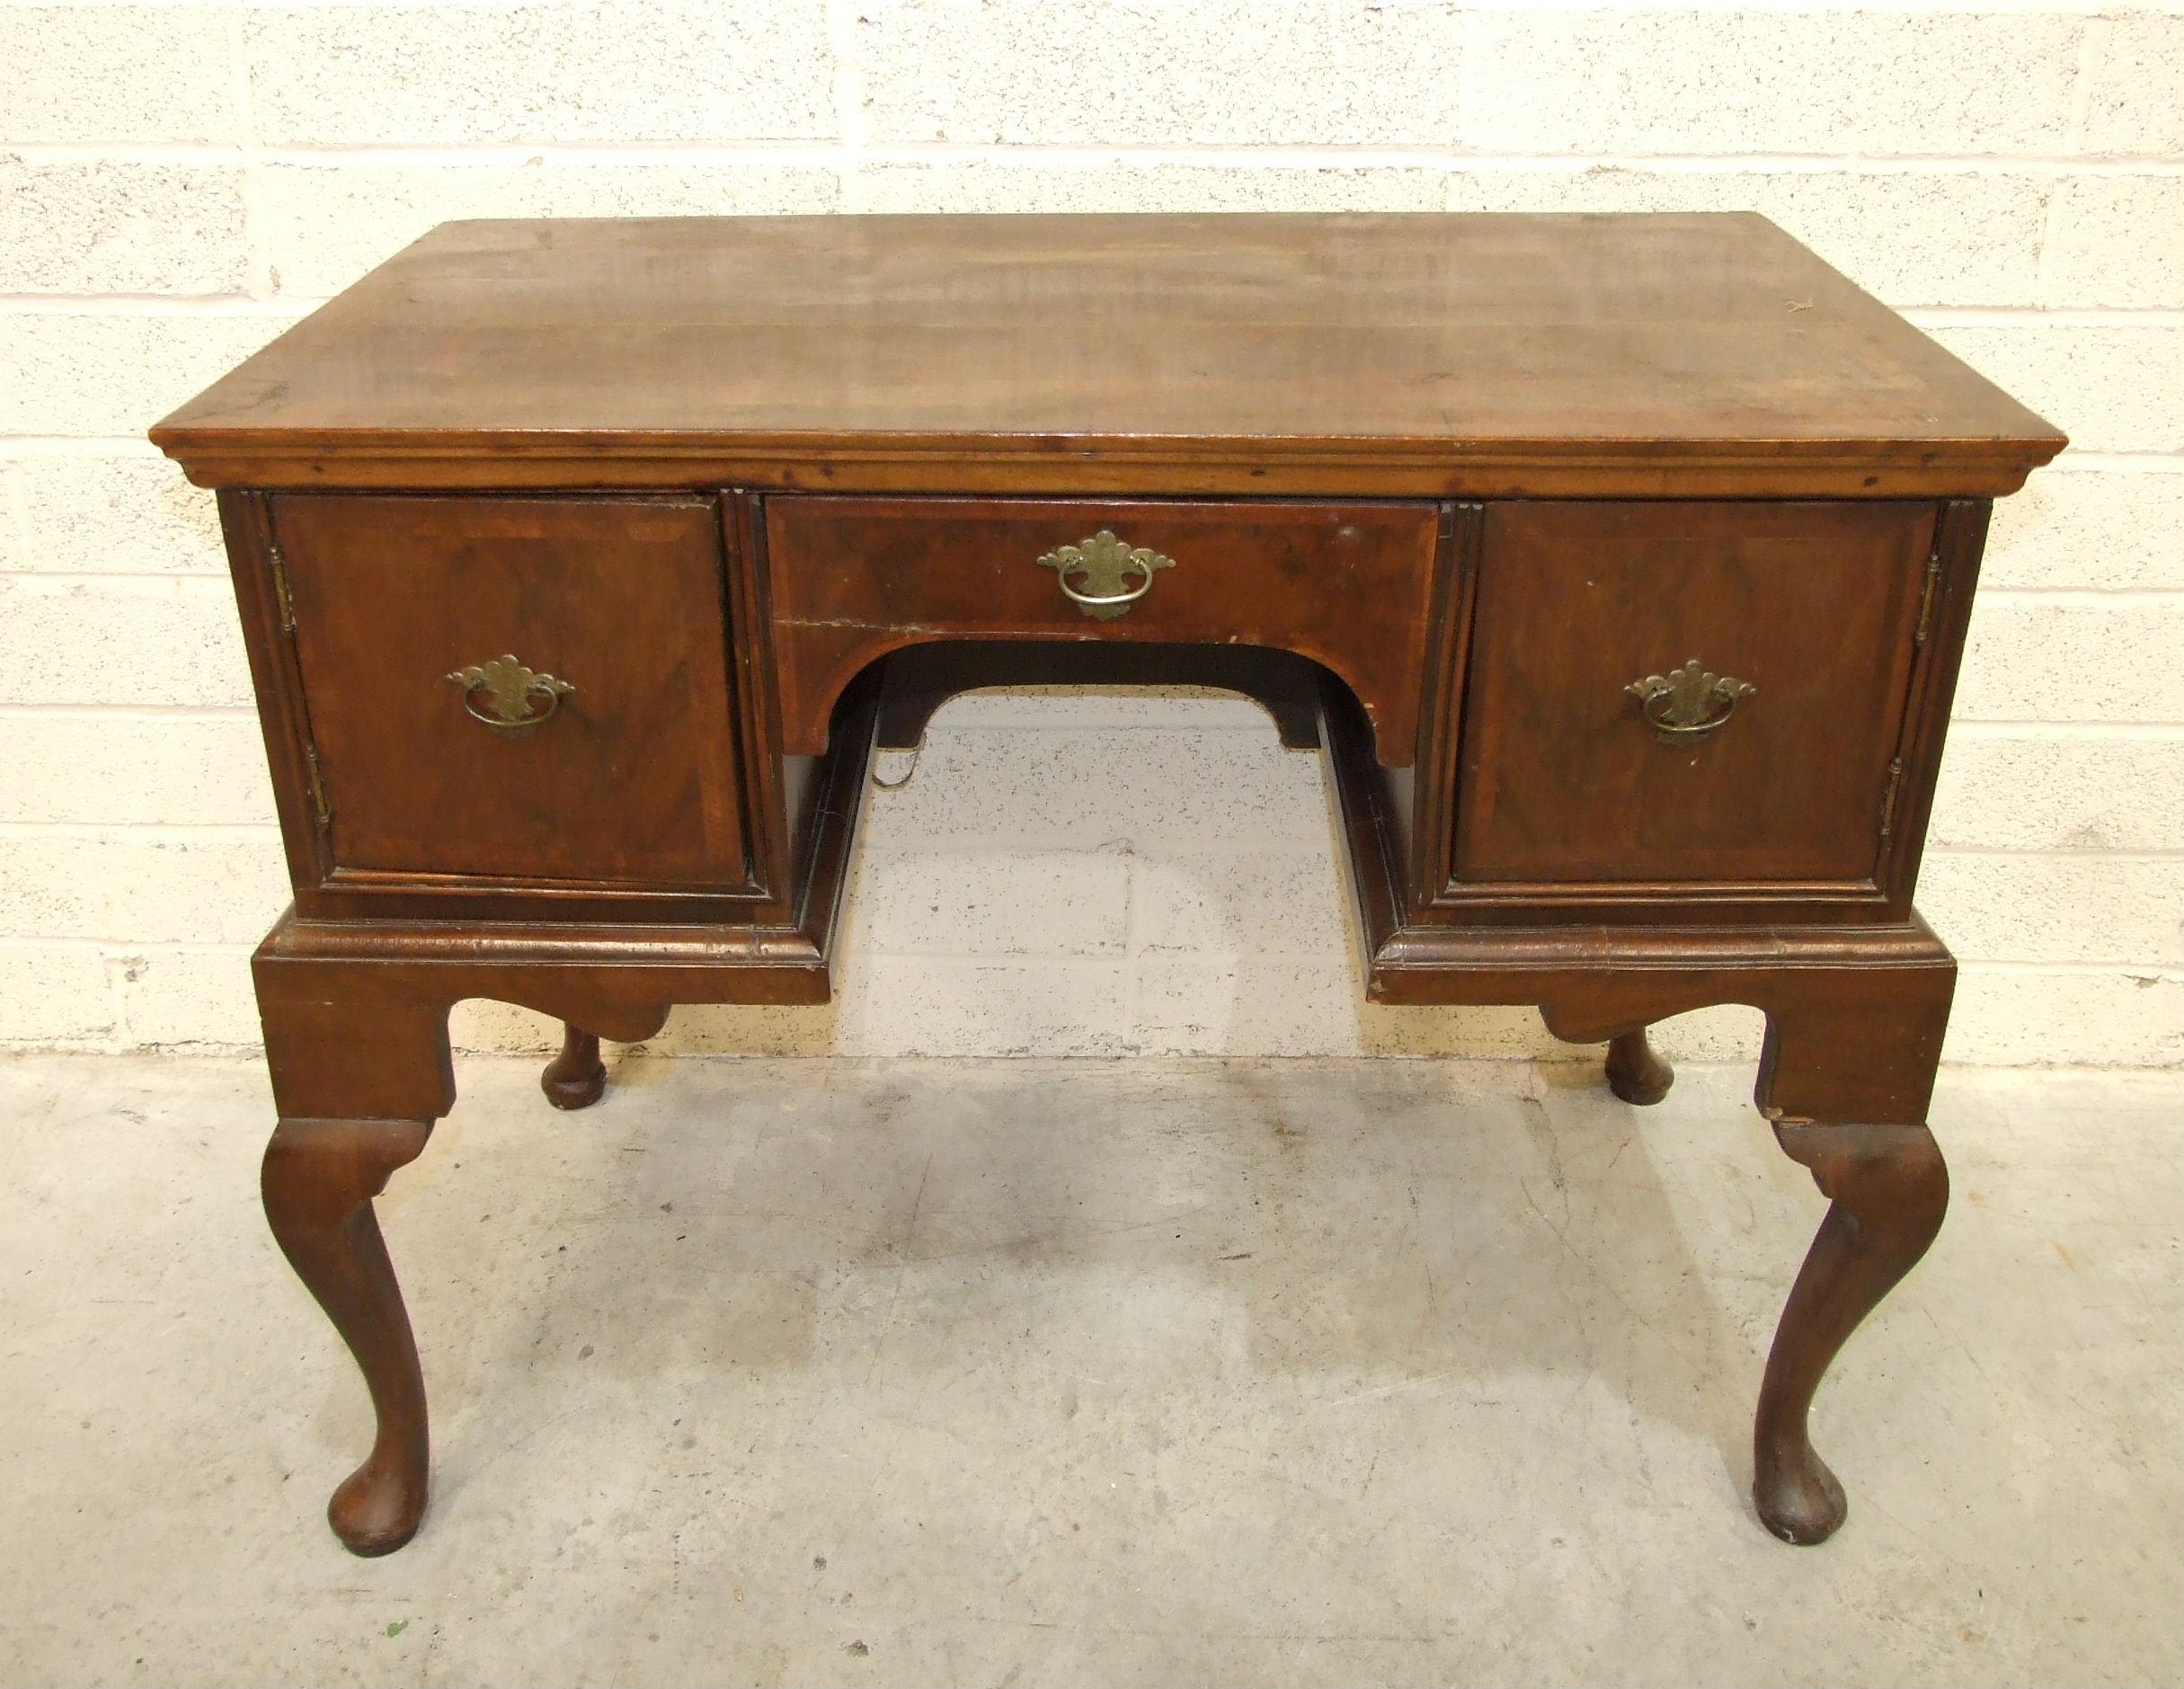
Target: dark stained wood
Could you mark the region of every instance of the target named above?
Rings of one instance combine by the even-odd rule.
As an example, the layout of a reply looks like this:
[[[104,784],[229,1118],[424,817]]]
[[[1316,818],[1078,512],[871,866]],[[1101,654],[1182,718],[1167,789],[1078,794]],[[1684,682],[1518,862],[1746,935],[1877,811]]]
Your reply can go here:
[[[1605,1077],[1611,1090],[1620,1099],[1635,1106],[1652,1106],[1663,1100],[1674,1085],[1674,1068],[1652,1048],[1643,1028],[1613,1036],[1605,1061]]]
[[[762,925],[322,920],[290,911],[261,944],[252,965],[276,1103],[283,1116],[439,1118],[456,1095],[445,1018],[453,1003],[476,997],[518,1004],[617,1042],[639,1042],[658,1033],[675,1002],[823,1003],[829,998],[833,945],[876,720],[876,686],[864,683],[847,700],[834,746],[814,777],[813,819],[795,871],[796,900],[794,923]]]
[[[377,1431],[369,1455],[333,1492],[327,1510],[331,1528],[351,1551],[366,1557],[391,1552],[411,1539],[422,1517],[428,1489],[429,1433],[422,1377],[408,1318],[371,1205],[393,1172],[421,1154],[431,1131],[430,1121],[283,1117],[269,1142],[262,1168],[262,1200],[271,1229],[288,1259],[349,1347],[364,1377],[373,1403]]]
[[[332,880],[346,888],[455,889],[479,881],[753,892],[730,689],[718,514],[711,499],[469,498],[289,494],[273,500],[272,533],[289,595],[303,694],[328,805]],[[508,654],[575,688],[537,725],[511,734],[475,719],[479,698],[445,677]]]
[[[1344,689],[1328,684],[1322,689],[1322,729],[1366,958],[1368,998],[1393,1004],[1538,1004],[1555,1036],[1577,1044],[1609,1041],[1682,1012],[1726,1002],[1753,1006],[1769,1017],[1754,1102],[1768,1117],[1889,1124],[1922,1122],[1931,1098],[1957,971],[1950,953],[1915,914],[1901,922],[1859,925],[1759,924],[1742,920],[1703,925],[1594,924],[1571,921],[1542,910],[1523,922],[1469,925],[1410,920],[1405,902],[1403,837],[1392,813],[1388,771],[1376,766],[1360,712]]]
[[[260,493],[224,490],[218,494],[218,506],[251,671],[291,885],[304,896],[332,872],[324,830],[319,827],[310,793],[310,760],[315,754],[296,660],[296,648],[272,559],[270,498]]]
[[[1923,1124],[1821,1125],[1778,1121],[1775,1133],[1787,1154],[1809,1168],[1830,1205],[1786,1304],[1767,1365],[1755,1421],[1753,1496],[1761,1519],[1781,1540],[1804,1546],[1824,1541],[1842,1525],[1849,1507],[1841,1482],[1811,1446],[1807,1411],[1824,1373],[1851,1332],[1924,1254],[1941,1226],[1949,1194],[1946,1166],[1929,1130]]]
[[[1412,760],[1433,591],[1438,514],[1434,505],[836,499],[784,496],[765,503],[773,638],[786,751],[813,754],[824,749],[826,721],[843,686],[878,656],[928,638],[1234,644],[1287,651],[1321,662],[1352,686],[1375,725],[1382,760],[1401,765]],[[1105,620],[1087,615],[1037,559],[1105,531],[1173,559],[1123,613]]]
[[[1323,746],[1374,1001],[1535,1004],[1557,1036],[1609,1045],[1608,1082],[1630,1102],[1657,1101],[1672,1080],[1646,1028],[1715,1003],[1753,1005],[1767,1022],[1753,1102],[1833,1202],[1785,1310],[1756,1418],[1754,1497],[1771,1530],[1805,1542],[1835,1529],[1844,1503],[1804,1428],[1814,1390],[1842,1342],[1932,1239],[1947,1180],[1926,1125],[1957,969],[1911,901],[1992,498],[2061,448],[2061,437],[1755,217],[712,219],[452,225],[435,232],[154,431],[219,502],[296,898],[253,959],[279,1125],[266,1156],[265,1205],[281,1245],[356,1354],[379,1414],[373,1456],[334,1495],[334,1529],[362,1553],[397,1547],[422,1514],[427,1465],[422,1382],[370,1201],[455,1101],[448,1010],[474,996],[520,1004],[566,1023],[543,1088],[564,1107],[600,1095],[599,1041],[653,1036],[677,1002],[822,1002],[874,742],[913,745],[945,698],[981,685],[1181,682],[1233,687],[1268,704],[1287,743]],[[1085,618],[1036,557],[1105,528],[1176,559],[1124,617]],[[1693,657],[1759,686],[1718,733],[1665,741],[1622,689]],[[533,733],[492,733],[442,675],[509,652],[578,686]]]
[[[1931,504],[1886,502],[1571,502],[1492,505],[1487,512],[1462,722],[1448,900],[1489,887],[1503,900],[1529,900],[1518,885],[1550,885],[1553,897],[1612,899],[1620,886],[1705,884],[1713,894],[1786,884],[1860,901],[1886,901],[1878,878],[1890,766],[1902,743],[1913,643],[1937,518]],[[1668,737],[1649,726],[1628,685],[1693,660],[1757,687],[1706,733]]]
[[[1880,882],[1892,890],[1891,911],[1908,914],[1922,851],[1992,510],[1989,500],[1956,500],[1942,504],[1930,569],[1931,586],[1914,637],[1915,653],[1904,737],[1898,752],[1903,777],[1881,854]]]
[[[582,1109],[598,1102],[604,1093],[607,1075],[599,1053],[599,1042],[598,1036],[571,1025],[565,1026],[563,1049],[547,1065],[541,1074],[541,1089],[555,1107],[565,1110]]]
[[[892,217],[466,222],[437,228],[160,424],[153,434],[203,485],[795,486],[848,491],[1623,496],[1789,495],[2003,494],[2062,447],[2061,436],[1762,218],[1753,215]]]

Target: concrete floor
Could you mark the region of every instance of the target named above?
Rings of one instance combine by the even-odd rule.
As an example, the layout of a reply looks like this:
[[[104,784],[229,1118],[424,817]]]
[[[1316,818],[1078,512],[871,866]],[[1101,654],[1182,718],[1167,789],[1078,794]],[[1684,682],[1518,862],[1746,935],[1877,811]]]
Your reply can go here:
[[[0,1201],[0,1681],[66,1684],[2158,1684],[2184,1671],[2179,1086],[2175,1077],[1949,1075],[1935,1116],[1958,1196],[1936,1251],[1854,1342],[1820,1400],[1816,1434],[1851,1489],[1851,1521],[1829,1546],[1798,1551],[1768,1538],[1746,1501],[1748,1416],[1772,1320],[1823,1204],[1747,1107],[1748,1071],[1691,1071],[1658,1110],[1628,1110],[1578,1070],[1453,1064],[624,1062],[599,1109],[554,1116],[522,1061],[462,1062],[463,1102],[381,1204],[436,1401],[436,1498],[420,1537],[388,1560],[350,1559],[322,1525],[324,1495],[369,1440],[356,1374],[262,1230],[253,1187],[269,1104],[246,1062],[38,1057],[0,1062],[9,1177]]]

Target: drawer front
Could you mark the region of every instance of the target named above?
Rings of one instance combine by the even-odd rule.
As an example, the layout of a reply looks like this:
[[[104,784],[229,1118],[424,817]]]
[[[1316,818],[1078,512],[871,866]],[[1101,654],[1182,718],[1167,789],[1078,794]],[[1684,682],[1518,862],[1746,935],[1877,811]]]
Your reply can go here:
[[[1645,886],[1744,888],[1753,893],[1873,901],[1903,750],[1913,663],[1935,537],[1935,506],[1904,502],[1541,502],[1489,505],[1480,538],[1458,751],[1449,897],[1519,895],[1525,885],[1563,901],[1634,896]]]
[[[326,885],[408,891],[519,885],[752,893],[731,687],[719,511],[710,498],[501,498],[295,494],[272,501],[272,536],[286,587],[306,723],[322,787]]]
[[[786,496],[768,499],[765,518],[773,636],[786,751],[813,755],[824,748],[828,714],[844,685],[866,664],[890,649],[937,637],[1103,640],[1260,644],[1320,661],[1353,688],[1373,723],[1382,761],[1403,767],[1413,761],[1434,586],[1440,512],[1432,503],[1211,502]]]

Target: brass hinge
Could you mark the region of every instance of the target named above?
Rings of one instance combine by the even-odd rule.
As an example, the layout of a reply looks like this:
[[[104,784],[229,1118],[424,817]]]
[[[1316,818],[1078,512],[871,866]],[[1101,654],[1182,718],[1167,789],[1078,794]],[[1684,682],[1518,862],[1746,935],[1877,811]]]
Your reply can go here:
[[[281,633],[293,639],[297,631],[296,611],[286,563],[277,541],[268,541],[268,554],[276,595]]]
[[[319,757],[315,746],[306,743],[304,749],[306,769],[306,781],[314,823],[322,834],[330,829],[332,813]]]
[[[1892,760],[1880,820],[1879,837],[1884,842],[1891,837],[1897,803],[1904,769],[1904,760],[1899,757]]]
[[[1924,581],[1914,635],[1914,648],[1922,648],[1928,641],[1941,571],[1941,556],[1938,543],[1926,566]]]

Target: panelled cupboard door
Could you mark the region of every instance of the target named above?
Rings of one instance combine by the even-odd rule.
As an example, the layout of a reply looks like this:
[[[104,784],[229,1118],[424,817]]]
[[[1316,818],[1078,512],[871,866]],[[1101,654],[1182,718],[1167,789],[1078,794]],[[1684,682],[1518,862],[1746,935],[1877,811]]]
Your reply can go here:
[[[1642,885],[1743,885],[1808,895],[1872,898],[1908,704],[1909,684],[1938,512],[1926,502],[1506,502],[1486,509],[1459,751],[1450,895],[1528,884],[1566,892],[1590,884],[1610,898]]]
[[[408,889],[434,883],[742,891],[752,876],[740,796],[719,508],[706,497],[500,497],[295,493],[272,500],[272,530],[324,797],[334,884]]]

